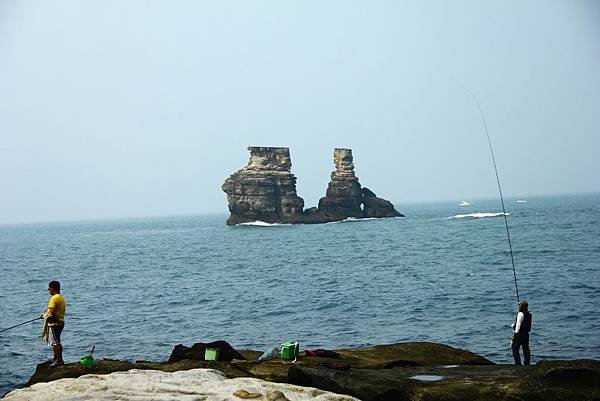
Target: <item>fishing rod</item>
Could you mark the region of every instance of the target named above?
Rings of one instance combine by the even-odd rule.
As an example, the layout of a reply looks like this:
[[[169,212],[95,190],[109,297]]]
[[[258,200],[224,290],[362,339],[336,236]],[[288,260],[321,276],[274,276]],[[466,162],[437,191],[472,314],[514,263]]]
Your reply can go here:
[[[37,318],[21,323],[14,326],[9,327],[4,329],[1,329],[0,332],[3,332],[20,326],[36,321],[41,319],[41,317],[37,317]]]
[[[519,294],[516,272],[514,259],[510,235],[506,212],[502,193],[498,171],[493,150],[487,125],[486,120],[481,107],[475,95],[471,92],[470,92],[479,110],[479,112],[483,122],[492,159],[496,176],[497,182],[503,213],[507,236],[510,253],[513,272],[515,287],[516,291],[517,303],[520,301]]]

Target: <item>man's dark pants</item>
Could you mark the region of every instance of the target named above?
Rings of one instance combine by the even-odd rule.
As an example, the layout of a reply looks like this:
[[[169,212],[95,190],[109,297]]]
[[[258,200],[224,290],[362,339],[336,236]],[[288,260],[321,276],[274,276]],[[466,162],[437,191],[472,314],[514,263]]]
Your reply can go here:
[[[514,359],[516,365],[521,365],[521,360],[519,350],[520,347],[523,347],[524,361],[525,366],[530,364],[529,333],[518,333],[514,335],[512,346],[512,350]]]

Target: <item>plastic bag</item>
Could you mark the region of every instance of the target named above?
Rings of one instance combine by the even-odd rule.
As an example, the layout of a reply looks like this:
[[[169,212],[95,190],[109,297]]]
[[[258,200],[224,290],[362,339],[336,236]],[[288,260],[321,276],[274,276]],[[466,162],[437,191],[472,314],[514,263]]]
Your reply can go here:
[[[258,362],[261,362],[269,360],[276,358],[280,355],[280,349],[279,347],[275,347],[270,350],[266,351],[258,358]]]

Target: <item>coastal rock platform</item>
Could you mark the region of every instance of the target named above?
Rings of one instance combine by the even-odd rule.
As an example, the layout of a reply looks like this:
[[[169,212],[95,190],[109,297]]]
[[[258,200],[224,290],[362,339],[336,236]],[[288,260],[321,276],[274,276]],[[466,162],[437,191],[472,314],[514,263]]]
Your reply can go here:
[[[361,349],[344,349],[336,350],[340,358],[332,358],[301,355],[295,363],[284,363],[279,359],[258,363],[259,351],[238,351],[243,358],[216,362],[203,360],[202,346],[186,348],[186,359],[167,362],[130,362],[110,360],[99,360],[94,368],[85,368],[77,363],[71,363],[55,368],[49,368],[47,363],[39,365],[27,385],[32,387],[11,392],[6,399],[31,399],[18,397],[23,391],[35,388],[34,384],[68,378],[74,378],[91,374],[102,375],[134,369],[167,372],[189,371],[201,368],[217,370],[227,379],[251,378],[284,385],[279,388],[263,388],[255,393],[258,399],[268,399],[269,391],[282,391],[287,399],[303,399],[285,386],[312,388],[366,400],[590,400],[600,400],[600,360],[546,361],[527,367],[518,367],[511,365],[498,365],[477,354],[441,344],[421,342],[384,345]],[[244,397],[220,394],[197,399],[240,399]],[[137,399],[144,396],[142,386],[137,394],[120,399]],[[313,393],[314,397],[331,397],[323,393]],[[187,392],[184,386],[176,391]]]
[[[75,379],[67,378],[49,383],[40,383],[27,388],[13,391],[6,396],[6,400],[51,401],[60,401],[73,399],[114,401],[133,400],[174,401],[225,400],[239,400],[248,399],[274,401],[314,400],[321,401],[354,401],[358,399],[345,395],[341,395],[316,389],[287,384],[275,383],[248,377],[229,379],[219,371],[211,369],[194,369],[183,371],[169,372],[133,369],[125,372],[117,372],[106,375],[90,374]]]

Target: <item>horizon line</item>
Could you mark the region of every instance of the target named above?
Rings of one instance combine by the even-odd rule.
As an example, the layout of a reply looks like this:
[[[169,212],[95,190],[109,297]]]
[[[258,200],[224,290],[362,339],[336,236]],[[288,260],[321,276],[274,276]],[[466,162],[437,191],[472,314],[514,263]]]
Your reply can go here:
[[[71,224],[97,223],[104,222],[134,220],[157,219],[209,216],[226,215],[230,212],[226,210],[224,211],[200,212],[166,213],[164,214],[153,214],[134,216],[85,217],[59,220],[45,220],[13,222],[0,222],[0,227],[8,227],[32,225]],[[499,200],[499,197],[477,197],[473,198],[456,198],[417,200],[393,202],[394,206],[400,205],[433,204],[447,202],[453,202],[465,200],[474,201],[488,201]],[[590,195],[600,194],[600,191],[586,191],[582,192],[553,193],[515,196],[511,195],[504,198],[511,199],[532,199],[544,197]]]

